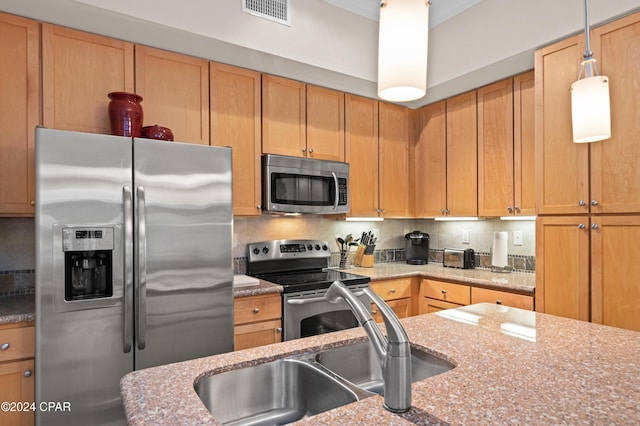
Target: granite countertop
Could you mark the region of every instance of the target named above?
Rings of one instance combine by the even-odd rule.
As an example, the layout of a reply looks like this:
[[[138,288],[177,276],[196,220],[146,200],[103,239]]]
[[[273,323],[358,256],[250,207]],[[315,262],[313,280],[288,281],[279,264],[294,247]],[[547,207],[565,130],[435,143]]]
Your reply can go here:
[[[262,295],[269,294],[282,293],[283,289],[282,286],[263,280],[259,280],[259,285],[254,285],[239,287],[234,287],[234,292],[233,290],[234,297],[242,297]]]
[[[34,321],[35,319],[35,294],[28,294],[26,295],[18,295],[4,296],[0,297],[0,325]]]
[[[355,267],[342,270],[351,273],[369,276],[372,281],[415,276],[438,279],[470,285],[531,295],[535,294],[535,274],[515,272],[507,273],[498,273],[480,269],[461,269],[444,267],[440,264],[410,265],[405,262],[399,263],[385,263],[375,264],[373,268]]]
[[[457,366],[451,371],[412,384],[412,410],[402,415],[391,414],[382,407],[383,398],[375,396],[302,420],[297,424],[320,425],[349,424],[565,424],[640,424],[640,333],[492,304],[484,303],[455,309],[403,319],[402,323],[414,345],[445,357]],[[219,424],[199,400],[193,384],[202,377],[307,351],[350,344],[365,338],[363,328],[342,331],[132,372],[121,379],[121,392],[129,425],[156,424],[172,425]]]

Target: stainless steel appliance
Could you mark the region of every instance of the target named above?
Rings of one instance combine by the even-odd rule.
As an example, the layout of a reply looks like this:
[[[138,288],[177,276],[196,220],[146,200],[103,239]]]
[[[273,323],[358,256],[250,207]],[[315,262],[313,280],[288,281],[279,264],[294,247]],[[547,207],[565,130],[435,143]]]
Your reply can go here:
[[[475,254],[473,249],[459,249],[445,248],[443,258],[443,266],[448,267],[452,267],[466,269],[474,269],[475,265]]]
[[[233,350],[231,149],[153,140],[70,132],[37,128],[36,133],[36,248],[37,252],[36,297],[36,402],[69,402],[70,411],[37,411],[36,420],[39,425],[100,424],[124,424],[124,412],[120,398],[119,379],[134,370]]]
[[[349,163],[267,154],[262,157],[263,179],[263,210],[276,213],[302,213],[325,214],[338,214],[348,212],[350,207],[350,198],[348,193],[349,183]]]
[[[429,242],[430,238],[429,234],[419,231],[413,231],[405,235],[406,263],[414,265],[423,265],[428,263],[429,259]]]
[[[314,240],[275,240],[249,244],[248,251],[247,274],[283,286],[283,339],[288,340],[341,330],[358,326],[358,322],[346,302],[332,303],[323,297],[334,280],[343,282],[366,306],[370,306],[371,300],[362,290],[369,286],[370,277],[348,273],[328,268],[330,255],[329,245],[326,241]]]

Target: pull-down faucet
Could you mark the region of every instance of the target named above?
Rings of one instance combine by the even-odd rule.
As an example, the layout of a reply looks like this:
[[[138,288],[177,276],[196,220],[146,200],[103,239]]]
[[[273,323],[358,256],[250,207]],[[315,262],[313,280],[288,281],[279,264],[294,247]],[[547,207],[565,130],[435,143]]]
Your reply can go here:
[[[378,307],[383,317],[386,326],[387,334],[386,339],[371,316],[370,309],[364,306],[342,282],[334,281],[325,294],[325,298],[333,303],[338,303],[341,299],[345,300],[359,322],[367,333],[381,364],[384,387],[384,406],[387,410],[397,413],[407,412],[411,406],[411,357],[409,341],[408,337],[398,318],[393,311],[381,298],[367,287],[364,291]]]

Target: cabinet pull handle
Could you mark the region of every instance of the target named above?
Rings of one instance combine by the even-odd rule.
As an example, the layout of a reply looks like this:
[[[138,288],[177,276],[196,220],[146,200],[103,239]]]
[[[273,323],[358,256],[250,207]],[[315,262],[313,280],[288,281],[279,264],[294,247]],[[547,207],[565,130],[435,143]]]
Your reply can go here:
[[[260,210],[261,208],[261,204],[258,204],[256,207],[256,209]]]
[[[0,350],[4,351],[9,349],[10,346],[9,343],[5,342],[0,345]]]
[[[442,289],[444,290],[441,290],[441,292],[442,294],[446,294],[446,290]]]
[[[260,309],[256,307],[256,308],[253,309],[253,312],[256,314],[260,312]]]
[[[449,209],[445,209],[445,215],[449,215],[450,214],[450,210]]]
[[[520,210],[519,206],[514,206],[514,209],[517,214],[518,212],[519,214]]]
[[[596,201],[595,199],[591,201],[591,205],[593,206],[597,206],[599,204],[597,200]]]
[[[595,224],[592,224],[591,228],[595,230],[596,229],[598,229],[598,225],[594,223]]]
[[[440,209],[441,215],[445,215],[445,209]]]
[[[394,293],[397,291],[394,289],[390,289],[389,291],[390,293]]]
[[[276,330],[277,333],[281,333],[282,331],[282,327],[277,327]]]
[[[578,225],[579,230],[580,229],[585,229],[585,225],[581,223]]]
[[[30,370],[26,370],[25,372],[24,370],[23,376],[27,378],[32,376],[32,371]]]
[[[507,206],[507,208],[506,208],[509,213],[512,213],[513,212],[513,208],[511,206]]]
[[[313,148],[310,148],[309,151],[310,155],[311,154],[314,152]]]
[[[502,304],[501,300],[496,300],[496,304],[498,305],[502,305]]]
[[[306,153],[307,149],[306,151],[306,147],[304,148],[302,148],[302,152],[305,153]]]
[[[586,202],[584,200],[580,200],[578,204],[580,205],[578,206],[586,206]]]
[[[34,206],[35,204],[35,200],[31,200],[30,203],[31,206]]]

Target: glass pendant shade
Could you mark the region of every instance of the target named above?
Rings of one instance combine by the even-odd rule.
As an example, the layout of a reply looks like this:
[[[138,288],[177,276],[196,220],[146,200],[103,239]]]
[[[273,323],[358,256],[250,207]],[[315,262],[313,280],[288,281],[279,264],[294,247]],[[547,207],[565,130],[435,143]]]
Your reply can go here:
[[[428,1],[422,0],[383,0],[381,4],[379,24],[378,81],[378,95],[381,99],[397,102],[410,101],[423,97],[426,93],[427,54],[428,38]]]
[[[609,88],[608,77],[597,75],[577,80],[571,86],[572,125],[573,131],[573,140],[577,143],[585,143],[603,140],[611,137],[611,126],[610,109]]]

